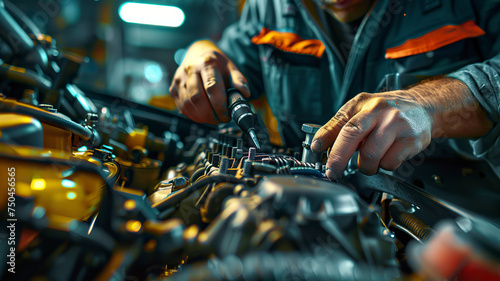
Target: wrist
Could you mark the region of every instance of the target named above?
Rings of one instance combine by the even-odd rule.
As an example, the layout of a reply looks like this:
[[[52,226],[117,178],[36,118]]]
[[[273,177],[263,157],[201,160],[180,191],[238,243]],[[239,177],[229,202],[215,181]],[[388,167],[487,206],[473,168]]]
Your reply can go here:
[[[448,138],[466,137],[470,138],[484,136],[492,127],[492,123],[487,117],[485,112],[476,99],[466,84],[459,80],[451,78],[443,78],[422,83],[406,90],[425,110],[432,120],[432,137],[437,138],[450,137]]]

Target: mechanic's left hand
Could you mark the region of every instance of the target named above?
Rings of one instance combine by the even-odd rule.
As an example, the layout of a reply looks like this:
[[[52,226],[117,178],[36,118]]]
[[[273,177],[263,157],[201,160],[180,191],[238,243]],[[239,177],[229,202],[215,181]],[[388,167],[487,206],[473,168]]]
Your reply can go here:
[[[403,161],[411,158],[426,148],[430,144],[433,121],[430,115],[420,103],[407,91],[394,91],[374,94],[361,93],[346,103],[329,122],[324,125],[316,134],[311,147],[314,152],[321,152],[332,146],[328,159],[326,175],[331,179],[338,179],[342,174],[354,152],[359,149],[358,167],[361,172],[368,175],[372,175],[376,173],[379,167],[388,170],[394,170],[400,166]]]

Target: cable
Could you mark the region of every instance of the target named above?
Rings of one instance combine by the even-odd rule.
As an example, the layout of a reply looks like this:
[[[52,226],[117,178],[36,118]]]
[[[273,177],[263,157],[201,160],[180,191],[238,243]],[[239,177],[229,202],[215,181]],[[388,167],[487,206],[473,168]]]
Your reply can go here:
[[[408,235],[421,244],[423,244],[422,240],[416,235],[413,233],[408,229],[398,224],[393,221],[391,221],[390,227],[393,227],[401,231],[402,231]]]
[[[294,168],[290,168],[290,173],[293,175],[297,175],[297,174],[313,176],[321,178],[325,178],[326,176],[325,174],[313,168],[309,167],[292,167]]]

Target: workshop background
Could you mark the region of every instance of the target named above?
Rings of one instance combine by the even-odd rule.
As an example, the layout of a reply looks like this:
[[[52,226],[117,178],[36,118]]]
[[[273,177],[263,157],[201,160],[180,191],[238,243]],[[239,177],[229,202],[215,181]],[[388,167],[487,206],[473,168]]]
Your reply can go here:
[[[217,40],[221,37],[224,28],[236,20],[244,4],[244,0],[171,0],[125,1],[103,0],[18,0],[16,4],[42,31],[55,39],[60,50],[74,53],[89,58],[88,63],[82,65],[76,84],[84,88],[100,92],[105,92],[141,103],[148,103],[151,97],[167,94],[170,82],[178,64],[182,59],[185,47],[197,39],[202,38]]]
[[[234,121],[216,126],[196,123],[175,112],[166,111],[148,105],[174,110],[172,98],[168,98],[169,83],[189,44],[202,37],[217,41],[226,27],[237,20],[244,0],[153,0],[131,1],[92,0],[0,0],[0,190],[0,280],[76,280],[334,280],[365,281],[451,279],[472,281],[500,279],[500,187],[498,177],[487,163],[456,155],[443,139],[435,140],[427,150],[408,161],[397,172],[381,171],[372,177],[359,172],[354,156],[338,181],[330,181],[325,174],[330,151],[315,153],[310,149],[313,138],[321,124],[302,124],[303,142],[298,146],[285,145],[273,139],[277,125],[262,122],[237,92],[228,90],[228,107]],[[264,97],[252,102],[255,113],[272,116]]]

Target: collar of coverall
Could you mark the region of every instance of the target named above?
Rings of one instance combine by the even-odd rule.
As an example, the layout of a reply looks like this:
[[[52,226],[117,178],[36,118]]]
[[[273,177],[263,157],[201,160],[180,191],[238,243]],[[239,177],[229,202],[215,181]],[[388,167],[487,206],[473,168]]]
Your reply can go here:
[[[311,14],[321,26],[323,29],[323,24],[317,19],[319,19],[318,15],[316,11],[316,7],[318,7],[323,10],[327,12],[329,15],[333,17],[338,21],[343,24],[345,24],[356,21],[357,20],[366,16],[375,6],[378,0],[370,0],[370,2],[367,9],[363,14],[358,17],[346,22],[342,22],[332,13],[335,13],[326,6],[337,3],[342,1],[344,0],[315,0],[311,1],[309,0],[305,0],[304,3],[307,9],[308,9]]]

